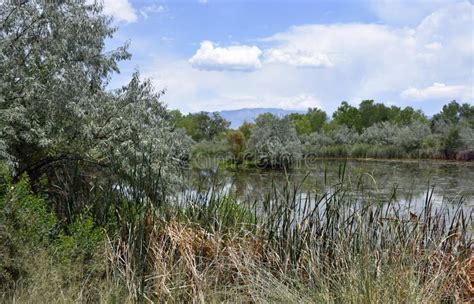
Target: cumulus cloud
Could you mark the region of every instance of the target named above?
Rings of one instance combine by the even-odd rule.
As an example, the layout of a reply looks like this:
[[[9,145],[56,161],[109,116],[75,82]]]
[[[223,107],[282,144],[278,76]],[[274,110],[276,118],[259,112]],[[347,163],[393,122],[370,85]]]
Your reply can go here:
[[[118,21],[122,21],[130,23],[137,21],[137,15],[135,10],[131,4],[129,0],[103,0],[104,9],[104,13],[113,17]]]
[[[151,76],[155,78],[157,87],[168,87],[166,101],[170,106],[184,111],[215,110],[246,107],[277,107],[304,109],[310,106],[318,106],[329,112],[335,110],[343,99],[356,104],[364,99],[373,99],[382,102],[405,106],[414,101],[430,115],[439,110],[440,105],[453,99],[474,102],[474,82],[473,7],[468,1],[445,6],[430,13],[413,27],[376,24],[349,23],[345,24],[316,24],[292,27],[287,30],[254,42],[259,47],[243,46],[219,47],[210,42],[204,42],[191,60],[169,60],[151,64],[147,62]],[[251,73],[235,73],[235,70],[254,71]],[[253,48],[255,53],[249,56],[247,51]],[[238,57],[235,50],[244,50]],[[209,73],[202,70],[214,70],[219,72]]]
[[[263,41],[275,44],[275,46],[265,51],[264,58],[266,63],[278,63],[291,65],[299,67],[307,67],[324,68],[342,64],[357,60],[361,62],[365,62],[370,61],[373,57],[370,55],[377,55],[383,46],[399,44],[402,46],[408,42],[404,39],[411,33],[407,30],[393,30],[383,25],[369,24],[354,24],[323,25],[314,25],[294,26],[288,31],[276,34],[270,37],[263,39]],[[396,52],[399,51],[395,48],[389,52]]]
[[[260,56],[262,52],[257,46],[230,46],[225,48],[216,46],[210,41],[202,41],[199,48],[189,61],[194,68],[202,70],[218,70],[241,71],[251,71],[259,69],[261,67]]]
[[[415,28],[372,24],[353,23],[326,25],[321,24],[298,26],[294,26],[287,31],[276,34],[261,40],[274,45],[264,51],[264,63],[276,63],[300,67],[312,67],[325,68],[311,76],[315,82],[324,83],[323,77],[332,79],[332,85],[328,88],[318,86],[318,91],[341,90],[350,96],[339,97],[350,100],[354,96],[363,96],[367,98],[375,98],[379,96],[397,96],[408,87],[423,85],[427,83],[444,82],[473,83],[474,50],[473,35],[473,5],[468,2],[462,2],[442,7],[423,18]],[[332,91],[331,96],[339,96]]]
[[[441,99],[447,100],[452,99],[456,99],[464,101],[468,101],[473,98],[474,95],[472,86],[458,85],[447,85],[443,83],[435,83],[428,87],[419,89],[414,87],[404,90],[401,94],[402,98],[409,99],[420,101],[426,100]]]

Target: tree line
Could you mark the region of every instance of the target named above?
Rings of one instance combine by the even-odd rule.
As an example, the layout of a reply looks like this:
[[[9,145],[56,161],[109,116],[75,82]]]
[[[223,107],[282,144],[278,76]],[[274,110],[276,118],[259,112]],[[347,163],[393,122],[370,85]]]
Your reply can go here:
[[[216,112],[212,113],[202,112],[183,115],[177,110],[171,111],[175,127],[184,129],[195,142],[195,151],[201,155],[215,155],[229,153],[238,164],[246,160],[265,160],[266,163],[277,166],[299,159],[304,156],[326,157],[387,158],[425,158],[469,160],[473,158],[474,140],[474,106],[467,103],[460,104],[454,100],[444,105],[440,112],[430,118],[421,111],[408,107],[387,106],[382,103],[377,103],[373,100],[364,100],[356,107],[343,101],[331,117],[323,110],[316,108],[309,108],[305,114],[294,113],[281,117],[268,113],[262,114],[256,118],[254,122],[244,122],[237,130],[229,129],[230,123]]]

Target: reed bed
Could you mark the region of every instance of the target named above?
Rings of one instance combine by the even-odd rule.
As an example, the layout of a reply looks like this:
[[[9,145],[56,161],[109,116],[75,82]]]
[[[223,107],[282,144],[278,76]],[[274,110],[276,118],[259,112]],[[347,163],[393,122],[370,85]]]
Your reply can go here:
[[[474,301],[474,267],[472,229],[472,209],[467,208],[462,200],[441,204],[432,199],[432,190],[428,190],[424,202],[399,202],[395,194],[385,200],[369,197],[354,196],[344,179],[343,167],[340,180],[325,193],[301,193],[301,186],[289,182],[283,187],[275,187],[260,201],[237,202],[228,191],[213,188],[202,191],[187,192],[160,208],[146,207],[140,224],[129,230],[126,239],[111,241],[110,261],[117,273],[125,282],[134,301],[165,302],[258,302],[309,303],[313,302],[334,303],[384,303],[388,302],[407,303],[451,303]]]

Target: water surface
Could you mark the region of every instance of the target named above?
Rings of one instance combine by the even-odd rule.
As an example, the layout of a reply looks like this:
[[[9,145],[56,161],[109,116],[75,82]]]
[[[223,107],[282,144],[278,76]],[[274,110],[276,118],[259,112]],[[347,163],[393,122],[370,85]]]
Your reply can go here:
[[[259,200],[276,186],[280,189],[289,182],[292,186],[299,185],[298,190],[303,194],[309,192],[316,194],[322,194],[328,191],[337,183],[343,182],[348,190],[357,195],[382,200],[388,200],[395,197],[397,201],[423,203],[428,191],[432,192],[432,200],[439,204],[454,204],[462,200],[465,207],[472,210],[474,206],[474,163],[460,162],[430,161],[347,160],[316,160],[289,171],[252,169],[225,170],[213,168],[199,169],[194,169],[190,175],[190,183],[196,189],[205,189],[213,185],[223,188],[240,200]]]

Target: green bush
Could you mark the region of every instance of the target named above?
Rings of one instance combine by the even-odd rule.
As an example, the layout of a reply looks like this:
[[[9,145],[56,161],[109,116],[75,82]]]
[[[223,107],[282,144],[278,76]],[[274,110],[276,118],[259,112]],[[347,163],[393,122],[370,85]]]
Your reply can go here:
[[[33,253],[49,244],[57,231],[57,223],[54,214],[48,211],[45,201],[41,198],[32,194],[27,176],[22,176],[18,183],[13,183],[5,169],[0,177],[0,286],[6,287],[11,286],[19,279],[26,274],[26,267],[28,263],[28,256]]]
[[[89,217],[85,216],[81,216],[66,228],[68,233],[60,233],[57,243],[58,252],[63,258],[74,259],[80,257],[86,259],[92,257],[97,247],[105,242],[105,232],[99,228],[95,227],[93,220]]]
[[[95,226],[91,218],[86,216],[80,216],[71,225],[63,225],[63,230],[54,213],[49,210],[47,201],[32,192],[29,178],[24,174],[18,182],[14,183],[4,168],[0,177],[0,302],[6,298],[16,297],[15,290],[20,289],[21,297],[42,297],[47,298],[66,288],[83,286],[74,292],[86,294],[93,289],[85,283],[103,281],[105,262],[105,258],[99,248],[105,241],[105,233]],[[47,281],[56,286],[48,286],[43,280]],[[80,290],[82,287],[90,291]],[[52,277],[47,276],[50,272]]]

